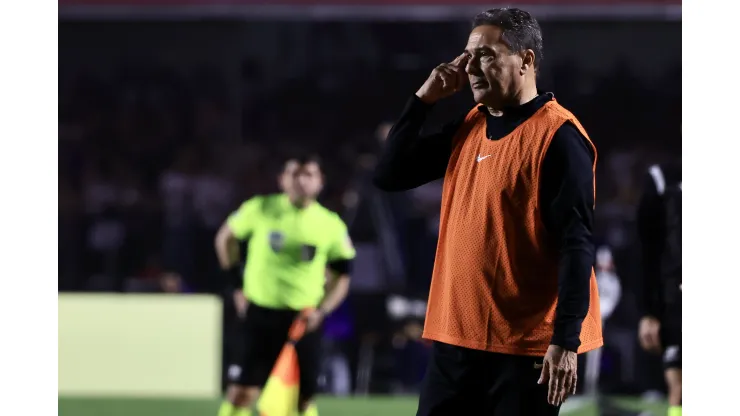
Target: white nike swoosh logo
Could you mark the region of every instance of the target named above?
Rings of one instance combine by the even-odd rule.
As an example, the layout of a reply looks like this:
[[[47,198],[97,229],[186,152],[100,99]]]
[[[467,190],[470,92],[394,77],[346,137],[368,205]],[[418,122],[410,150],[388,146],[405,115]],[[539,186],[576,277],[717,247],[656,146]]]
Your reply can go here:
[[[476,159],[477,162],[480,162],[485,159],[489,157],[491,157],[491,155],[490,154],[485,156],[482,156],[479,154]]]

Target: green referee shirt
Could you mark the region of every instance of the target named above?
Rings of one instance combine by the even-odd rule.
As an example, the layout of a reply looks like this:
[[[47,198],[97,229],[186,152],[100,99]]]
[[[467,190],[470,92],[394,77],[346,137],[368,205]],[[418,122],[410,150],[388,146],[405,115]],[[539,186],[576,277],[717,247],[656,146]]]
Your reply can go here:
[[[349,260],[355,258],[355,250],[350,239],[346,225],[338,215],[315,201],[305,208],[295,207],[284,193],[274,195],[256,196],[246,201],[227,220],[227,225],[237,239],[248,240],[248,250],[244,278],[244,292],[249,301],[264,307],[298,310],[308,307],[317,307],[324,296],[325,274],[327,263],[339,260]]]

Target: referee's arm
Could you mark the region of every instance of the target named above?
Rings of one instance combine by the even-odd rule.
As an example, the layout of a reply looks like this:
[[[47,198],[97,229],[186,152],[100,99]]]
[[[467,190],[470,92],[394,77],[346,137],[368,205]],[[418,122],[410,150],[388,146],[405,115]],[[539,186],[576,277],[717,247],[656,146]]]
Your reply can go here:
[[[226,221],[220,228],[216,235],[214,243],[216,253],[221,269],[226,272],[226,285],[233,290],[242,287],[242,275],[238,261],[238,255],[239,251],[237,239]]]
[[[259,208],[260,200],[256,197],[244,202],[236,211],[230,215],[222,225],[217,233],[214,241],[214,245],[220,267],[225,272],[226,282],[226,286],[231,289],[237,289],[243,287],[243,276],[238,257],[239,253],[238,240],[244,240],[250,235],[252,228],[252,224]]]
[[[408,101],[400,117],[388,134],[385,148],[376,167],[373,179],[374,186],[386,191],[403,191],[415,188],[444,176],[452,148],[452,141],[456,132],[463,122],[463,117],[445,126],[437,133],[425,135],[421,133],[422,127],[433,105],[425,104],[415,94]]]
[[[318,309],[324,316],[329,314],[339,307],[348,295],[350,283],[350,276],[356,252],[345,223],[337,216],[336,228],[332,234],[334,237],[328,253],[327,266],[329,274],[324,297],[319,305]]]
[[[236,237],[230,227],[228,222],[224,222],[218,231],[215,238],[214,244],[219,264],[222,269],[226,270],[232,267],[236,263],[238,262],[238,242]]]
[[[595,249],[592,236],[594,207],[594,188],[593,161],[595,156],[584,138],[575,126],[567,122],[557,131],[544,158],[541,173],[541,189],[540,194],[543,222],[554,238],[554,242],[559,252],[558,289],[558,299],[552,344],[577,353],[580,344],[580,334],[583,321],[588,312],[590,296],[590,278],[595,258]]]
[[[349,291],[351,270],[353,263],[353,259],[340,259],[328,263],[327,268],[331,277],[327,280],[325,295],[317,309],[324,315],[328,315],[338,308],[346,298]]]

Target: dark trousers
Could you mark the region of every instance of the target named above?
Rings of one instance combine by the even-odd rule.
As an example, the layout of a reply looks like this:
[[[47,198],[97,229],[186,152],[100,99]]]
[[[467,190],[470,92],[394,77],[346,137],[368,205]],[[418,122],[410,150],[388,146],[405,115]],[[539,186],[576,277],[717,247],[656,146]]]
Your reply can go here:
[[[238,385],[248,387],[260,387],[264,386],[283,348],[288,340],[289,329],[300,312],[284,309],[275,309],[267,308],[251,303],[248,308],[245,320],[243,324],[244,335],[242,346],[241,358],[238,362],[239,373],[234,375],[232,382]],[[304,398],[311,398],[316,394],[320,369],[321,355],[321,331],[317,330],[305,334],[295,346],[300,370],[299,375],[300,395]]]
[[[546,383],[541,385],[536,384],[542,371],[534,365],[542,362],[542,357],[517,356],[480,351],[434,342],[428,368],[422,385],[417,416],[555,416],[559,414],[559,407],[552,406],[547,403],[548,388]]]

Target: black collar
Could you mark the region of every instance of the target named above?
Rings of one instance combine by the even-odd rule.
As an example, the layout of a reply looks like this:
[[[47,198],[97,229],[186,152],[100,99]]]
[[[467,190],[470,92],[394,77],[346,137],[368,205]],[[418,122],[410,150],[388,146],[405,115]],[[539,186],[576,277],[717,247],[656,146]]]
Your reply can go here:
[[[540,93],[535,98],[524,104],[505,108],[503,112],[503,117],[510,117],[519,118],[523,117],[527,118],[533,114],[549,101],[554,100],[554,94],[550,91],[545,93]],[[491,115],[485,105],[479,105],[477,109],[487,115]]]

